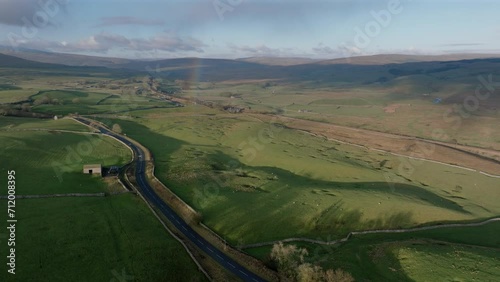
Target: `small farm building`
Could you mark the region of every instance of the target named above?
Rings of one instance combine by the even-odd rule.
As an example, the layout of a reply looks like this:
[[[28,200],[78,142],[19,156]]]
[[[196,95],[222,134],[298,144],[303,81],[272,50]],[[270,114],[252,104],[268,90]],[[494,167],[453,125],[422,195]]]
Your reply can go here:
[[[90,164],[88,165],[84,165],[83,168],[83,173],[86,174],[97,174],[102,175],[102,169],[101,164]]]

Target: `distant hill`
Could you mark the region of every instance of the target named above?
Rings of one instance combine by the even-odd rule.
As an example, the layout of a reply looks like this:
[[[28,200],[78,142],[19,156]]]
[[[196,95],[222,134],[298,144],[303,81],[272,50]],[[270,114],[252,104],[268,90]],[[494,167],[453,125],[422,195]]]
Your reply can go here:
[[[249,62],[254,63],[266,65],[282,66],[286,66],[315,63],[321,60],[316,60],[308,58],[292,57],[248,57],[250,58],[246,58],[236,59],[239,61]]]
[[[235,80],[242,79],[260,79],[269,78],[269,74],[272,73],[271,69],[278,68],[278,66],[271,66],[248,62],[226,59],[213,59],[191,58],[177,58],[175,59],[168,59],[152,61],[131,61],[130,63],[119,65],[117,67],[150,73],[155,76],[163,76],[169,79],[184,79],[195,76],[202,81],[233,79]]]
[[[0,52],[0,67],[21,68],[40,68],[53,67],[58,65],[36,62],[28,60],[27,60],[13,56],[2,54]]]
[[[110,67],[114,67],[120,64],[125,64],[130,62],[133,60],[118,58],[114,58],[91,56],[71,54],[59,53],[46,52],[37,50],[27,49],[23,49],[13,50],[7,47],[0,47],[0,53],[36,62],[45,63],[64,65],[71,66],[91,66]]]
[[[35,62],[71,66],[89,66],[115,68],[124,68],[140,70],[155,68],[158,63],[161,68],[166,67],[184,67],[195,64],[209,66],[231,67],[256,66],[256,65],[282,67],[306,65],[337,65],[341,64],[360,65],[381,65],[411,63],[424,62],[445,62],[477,59],[496,58],[500,58],[500,54],[467,54],[431,55],[380,54],[382,55],[362,56],[325,60],[297,57],[256,57],[242,58],[234,60],[226,59],[179,58],[173,59],[147,60],[134,60],[130,59],[92,56],[51,52],[22,48],[14,50],[8,47],[0,46],[0,53]]]
[[[382,55],[361,56],[345,58],[341,58],[316,62],[316,64],[325,65],[342,64],[365,65],[377,65],[398,64],[418,62],[442,62],[466,60],[477,59],[496,58],[500,58],[500,54],[461,54],[439,55],[415,55],[393,54],[380,54]]]

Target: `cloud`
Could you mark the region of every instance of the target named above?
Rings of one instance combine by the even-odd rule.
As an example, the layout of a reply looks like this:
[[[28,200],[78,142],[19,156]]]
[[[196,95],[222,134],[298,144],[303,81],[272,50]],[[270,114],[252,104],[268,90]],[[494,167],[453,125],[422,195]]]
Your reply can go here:
[[[34,25],[38,27],[42,27],[48,25],[52,20],[60,11],[65,9],[68,0],[0,0],[0,23],[10,25],[17,26]]]
[[[358,56],[363,54],[362,50],[354,46],[348,46],[345,44],[340,45],[334,48],[331,47],[323,44],[324,43],[319,43],[317,46],[312,48],[313,53],[318,56],[325,56],[337,58],[341,57],[345,57]]]
[[[153,26],[157,25],[159,26],[164,25],[165,22],[162,20],[158,20],[142,19],[137,17],[127,16],[118,16],[114,17],[104,17],[100,18],[100,22],[96,27],[112,26],[121,25],[136,25]]]
[[[107,53],[112,50],[145,51],[143,52],[157,50],[171,52],[177,52],[181,51],[202,53],[206,45],[201,41],[191,37],[184,37],[174,33],[163,32],[149,38],[128,38],[124,36],[116,34],[104,33],[93,35],[78,41],[70,42],[63,41],[61,42],[40,40],[42,39],[27,40],[23,39],[16,43],[20,47],[50,51],[74,53]]]
[[[450,44],[443,44],[439,46],[452,47],[462,47],[475,46],[479,46],[486,45],[483,43],[454,43]]]
[[[242,53],[248,56],[286,56],[291,55],[292,48],[272,48],[265,45],[261,45],[253,47],[249,46],[240,46],[233,44],[228,44],[228,47],[235,53]]]

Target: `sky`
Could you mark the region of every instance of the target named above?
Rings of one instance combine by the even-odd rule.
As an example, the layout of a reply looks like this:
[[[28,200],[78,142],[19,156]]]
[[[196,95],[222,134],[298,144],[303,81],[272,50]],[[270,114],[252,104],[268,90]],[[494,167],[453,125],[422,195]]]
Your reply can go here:
[[[83,0],[0,0],[0,44],[13,49],[27,48],[45,51],[138,59],[149,59],[191,57],[218,58],[271,57],[304,57],[322,59],[378,54],[419,54],[432,55],[458,53],[500,53],[500,1],[494,0],[290,0]]]

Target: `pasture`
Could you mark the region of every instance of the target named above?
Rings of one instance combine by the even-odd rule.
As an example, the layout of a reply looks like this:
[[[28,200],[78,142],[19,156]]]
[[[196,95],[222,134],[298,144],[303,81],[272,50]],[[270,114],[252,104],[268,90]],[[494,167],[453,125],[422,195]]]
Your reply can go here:
[[[319,264],[326,268],[341,268],[351,273],[356,280],[393,281],[431,281],[438,276],[443,281],[494,281],[500,274],[499,259],[500,241],[496,235],[500,230],[500,223],[496,222],[478,227],[458,227],[414,232],[410,233],[375,234],[357,235],[352,237],[347,243],[331,246],[302,243],[292,243],[308,250],[307,262]],[[244,250],[261,260],[269,262],[269,254],[271,250],[271,246]],[[316,239],[325,240],[331,240],[330,236]]]
[[[18,222],[16,230],[16,278],[20,281],[66,281],[70,280],[99,281],[119,281],[129,278],[144,281],[186,281],[186,273],[190,273],[190,281],[205,281],[205,277],[197,268],[180,243],[168,234],[139,197],[131,194],[113,196],[81,198],[16,199],[16,218]],[[114,184],[99,177],[82,174],[82,164],[100,163],[105,166],[126,164],[131,159],[131,152],[120,143],[110,138],[92,135],[56,131],[65,130],[88,132],[88,128],[70,119],[52,120],[43,120],[23,118],[0,117],[0,135],[2,162],[0,169],[2,176],[9,170],[16,170],[16,195],[83,193],[109,192]],[[4,270],[0,276],[0,280],[9,281],[8,273]],[[7,200],[0,201],[0,209],[7,210]],[[2,253],[7,253],[7,244],[1,244]],[[0,242],[5,243],[4,230],[0,234]],[[6,213],[2,213],[1,220],[6,222]],[[4,255],[1,262],[5,265],[7,260]]]
[[[419,163],[411,174],[403,173],[398,168],[405,158],[334,142],[302,132],[268,124],[244,115],[213,115],[193,105],[191,114],[172,110],[135,111],[135,118],[123,120],[100,118],[110,125],[118,123],[126,134],[140,142],[152,151],[155,158],[157,177],[204,216],[202,221],[235,245],[252,243],[294,237],[314,237],[330,235],[336,238],[345,236],[349,231],[371,229],[404,227],[459,220],[469,220],[493,216],[500,212],[500,206],[496,200],[500,195],[497,188],[498,180],[473,172],[433,163]]]
[[[16,281],[66,281],[70,280],[89,281],[123,281],[127,279],[137,281],[206,281],[205,277],[197,268],[180,243],[171,237],[139,197],[129,194],[115,196],[94,198],[18,199],[16,211],[17,226],[16,231]],[[1,271],[0,280],[9,282],[11,278],[6,271]],[[39,186],[46,189],[55,182],[40,181]],[[28,177],[22,170],[18,170],[18,181]],[[0,209],[7,210],[7,200],[0,200]],[[3,254],[7,253],[5,240],[1,239],[2,243],[0,247]],[[88,184],[99,186],[99,181],[95,179]],[[2,212],[1,219],[4,223],[7,215]],[[5,266],[7,259],[3,255],[1,262]],[[82,192],[76,188],[70,192]],[[79,182],[72,182],[71,186]],[[2,230],[1,235],[7,232]],[[185,277],[189,272],[189,278]]]
[[[480,101],[479,109],[463,115],[456,108],[464,105],[466,97],[471,96],[474,92],[475,87],[479,82],[466,76],[458,70],[448,70],[457,77],[453,83],[441,76],[445,74],[433,75],[412,74],[395,78],[386,82],[356,83],[342,83],[336,79],[332,81],[299,79],[295,80],[231,80],[209,83],[200,82],[191,84],[190,90],[184,91],[182,96],[217,102],[221,105],[233,105],[243,107],[252,112],[280,112],[286,116],[362,128],[391,133],[435,139],[434,130],[444,130],[447,136],[442,141],[486,148],[500,149],[500,131],[495,122],[500,116],[498,95],[491,95],[486,101]],[[357,80],[363,78],[363,74],[356,73]],[[441,99],[441,103],[434,103],[436,98]]]
[[[124,95],[86,92],[78,91],[42,91],[33,97],[34,101],[33,111],[43,113],[47,113],[59,115],[64,115],[77,113],[84,115],[104,113],[118,113],[123,112],[127,113],[134,110],[143,108],[174,107],[171,103],[167,101],[134,95],[122,94]]]
[[[16,170],[19,175],[17,191],[19,195],[79,193],[93,193],[106,191],[106,184],[100,180],[96,181],[95,177],[83,175],[82,168],[84,164],[95,163],[100,163],[104,166],[116,165],[120,166],[129,162],[131,158],[131,151],[113,139],[96,135],[83,134],[55,131],[55,129],[76,130],[86,131],[86,127],[71,120],[43,120],[12,118],[1,117],[0,122],[0,138],[2,146],[0,153],[4,158],[0,169],[3,174],[8,170]],[[21,122],[26,119],[26,123]]]

